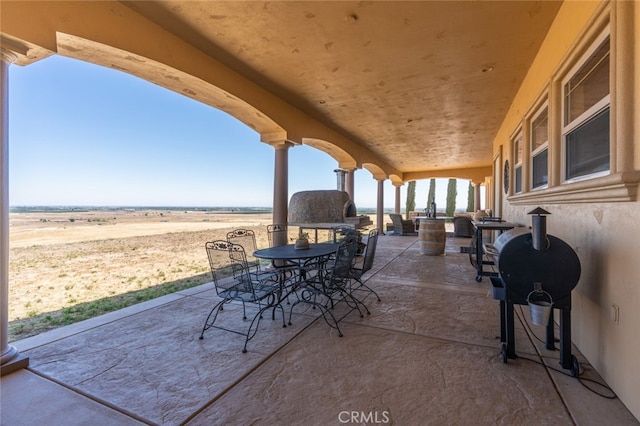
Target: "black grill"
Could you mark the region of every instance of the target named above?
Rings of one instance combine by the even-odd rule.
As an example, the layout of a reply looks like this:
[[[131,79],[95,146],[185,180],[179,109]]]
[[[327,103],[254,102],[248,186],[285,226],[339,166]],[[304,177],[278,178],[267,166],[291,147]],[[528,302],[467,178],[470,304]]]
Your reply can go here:
[[[514,336],[514,322],[513,305],[530,305],[531,310],[538,308],[536,300],[544,300],[547,296],[553,303],[551,308],[560,311],[560,363],[563,368],[574,370],[576,362],[571,353],[571,293],[579,281],[581,270],[580,262],[574,250],[562,240],[546,233],[546,215],[551,214],[540,208],[528,213],[533,215],[531,231],[521,228],[515,228],[500,235],[493,244],[495,261],[498,267],[499,276],[491,278],[494,299],[500,300],[501,350],[503,361],[516,358]],[[555,349],[554,322],[550,320],[546,326],[546,347],[551,350]]]

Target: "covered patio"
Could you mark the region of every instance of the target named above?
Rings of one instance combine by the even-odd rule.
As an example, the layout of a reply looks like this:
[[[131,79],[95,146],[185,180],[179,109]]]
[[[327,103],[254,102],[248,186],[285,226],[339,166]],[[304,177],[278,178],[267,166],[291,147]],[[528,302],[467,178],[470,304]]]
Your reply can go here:
[[[640,42],[640,4],[636,1],[497,1],[335,2],[113,1],[1,1],[0,21],[0,341],[3,372],[29,364],[29,368],[2,377],[2,422],[28,424],[56,418],[65,423],[97,418],[164,424],[305,422],[340,423],[342,412],[371,413],[399,424],[431,423],[578,424],[636,424],[640,414],[639,286],[638,189],[640,181]],[[384,181],[395,186],[395,213],[401,213],[401,188],[412,181],[442,177],[468,179],[475,186],[475,204],[514,224],[529,224],[528,212],[539,206],[553,214],[548,231],[573,247],[584,269],[572,296],[572,341],[592,367],[609,382],[621,400],[607,400],[586,390],[580,383],[522,358],[533,357],[557,364],[522,322],[516,337],[520,359],[505,366],[498,357],[497,302],[490,297],[487,280],[477,284],[467,258],[450,240],[446,257],[419,256],[415,237],[381,237],[376,273],[370,280],[384,299],[366,319],[348,318],[342,339],[308,313],[286,330],[264,327],[244,357],[231,338],[196,340],[203,309],[213,301],[212,288],[177,294],[122,312],[11,345],[7,338],[9,223],[8,67],[26,66],[52,55],[61,55],[123,71],[228,113],[259,133],[261,141],[273,147],[273,182],[273,224],[287,224],[289,151],[302,143],[329,154],[345,174],[345,191],[354,200],[354,172],[365,168],[377,183],[376,223],[381,232],[385,220]],[[212,187],[226,182],[210,178]],[[350,422],[366,423],[356,415]]]
[[[30,357],[30,367],[2,378],[2,424],[162,424],[166,425],[261,424],[521,424],[636,425],[637,421],[618,399],[607,399],[587,389],[585,385],[608,397],[612,392],[586,379],[605,384],[575,348],[574,353],[581,362],[582,383],[558,366],[558,351],[548,351],[537,339],[543,335],[543,327],[529,325],[527,310],[516,310],[516,350],[519,357],[504,364],[500,356],[498,302],[492,298],[487,278],[478,284],[467,254],[461,252],[470,239],[448,237],[445,256],[421,256],[417,237],[381,236],[374,266],[367,276],[369,284],[381,295],[382,301],[367,300],[372,315],[361,319],[354,312],[341,323],[342,339],[311,310],[294,315],[293,324],[285,329],[276,321],[265,320],[245,355],[241,353],[242,337],[220,331],[209,331],[202,342],[198,338],[203,319],[216,298],[212,283],[14,343],[20,351]],[[240,320],[232,310],[227,317]]]

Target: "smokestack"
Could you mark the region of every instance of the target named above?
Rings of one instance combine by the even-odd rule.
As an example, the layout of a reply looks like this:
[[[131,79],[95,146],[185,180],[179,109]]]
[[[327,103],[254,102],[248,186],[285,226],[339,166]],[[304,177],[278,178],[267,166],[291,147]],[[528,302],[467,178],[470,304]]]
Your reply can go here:
[[[339,169],[335,169],[334,171],[337,175],[337,190],[345,192],[345,170]]]
[[[539,207],[527,213],[532,215],[532,228],[531,232],[532,238],[532,245],[535,250],[540,251],[546,251],[548,248],[547,236],[546,221],[546,215],[552,214]]]

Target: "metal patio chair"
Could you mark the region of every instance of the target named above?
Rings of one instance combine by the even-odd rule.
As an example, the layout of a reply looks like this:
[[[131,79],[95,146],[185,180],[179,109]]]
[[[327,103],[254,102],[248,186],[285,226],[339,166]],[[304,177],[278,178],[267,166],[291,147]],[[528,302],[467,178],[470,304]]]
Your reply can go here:
[[[378,301],[382,300],[376,292],[363,282],[362,276],[372,268],[375,256],[378,238],[379,234],[378,230],[374,229],[369,232],[365,248],[364,256],[358,259],[352,266],[350,272],[351,277],[357,284],[351,283],[350,291],[353,292],[362,290],[375,295]]]
[[[307,303],[320,310],[325,321],[329,326],[336,329],[340,337],[344,336],[337,324],[353,310],[358,310],[360,317],[364,317],[361,306],[368,312],[368,310],[361,301],[354,297],[348,289],[351,278],[350,273],[357,248],[357,238],[351,235],[344,238],[340,243],[335,253],[326,262],[317,262],[317,269],[311,269],[307,271],[307,277],[299,286],[299,300],[293,303],[290,310],[289,323],[290,326],[293,310],[298,303]],[[345,302],[349,309],[346,313],[338,318],[334,315],[334,308],[340,302]]]
[[[235,230],[228,232],[226,236],[227,241],[236,244],[241,245],[244,249],[247,261],[250,266],[255,266],[256,270],[260,271],[262,268],[270,263],[262,263],[261,260],[253,256],[253,253],[258,249],[255,234],[253,230],[245,229],[235,229]]]
[[[265,272],[257,275],[251,271],[252,267],[248,264],[243,247],[224,240],[218,240],[205,243],[216,293],[223,299],[215,304],[206,318],[200,337],[203,340],[205,331],[211,328],[216,328],[245,336],[245,341],[242,353],[247,352],[247,343],[256,335],[263,313],[268,309],[273,308],[272,320],[275,320],[275,311],[279,307],[283,318],[283,327],[286,327],[283,309],[279,302],[281,289],[278,273],[271,273]],[[224,305],[233,301],[241,302],[243,310],[243,320],[247,321],[247,303],[256,306],[258,310],[251,320],[248,329],[244,331],[216,324],[219,315],[224,309]]]
[[[353,236],[358,237],[359,233],[357,229],[351,226],[343,225],[339,225],[341,226],[336,226],[331,229],[333,243],[339,243],[343,239],[348,236]]]
[[[267,231],[268,241],[269,247],[274,247],[276,236],[280,235],[284,235],[284,240],[288,241],[288,224],[271,224],[267,226]],[[275,267],[282,267],[293,266],[298,265],[294,262],[280,261],[281,264],[277,264],[271,263]]]
[[[284,235],[284,241],[288,241],[288,224],[271,224],[267,226],[267,233],[269,248],[274,246],[275,237]]]

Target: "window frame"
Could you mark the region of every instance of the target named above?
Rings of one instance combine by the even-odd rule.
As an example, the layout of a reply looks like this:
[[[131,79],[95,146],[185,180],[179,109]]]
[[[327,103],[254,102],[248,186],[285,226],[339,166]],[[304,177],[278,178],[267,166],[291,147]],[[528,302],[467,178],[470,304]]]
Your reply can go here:
[[[530,144],[529,156],[528,160],[530,164],[530,180],[531,184],[530,190],[538,190],[548,188],[549,184],[549,176],[550,172],[549,161],[549,142],[551,130],[550,125],[549,103],[546,98],[541,105],[536,109],[529,122],[529,135],[531,143]],[[534,171],[535,173],[534,162],[535,158],[545,151],[547,152],[546,171],[547,176],[546,183],[534,187],[535,178],[534,180]],[[544,143],[538,147],[534,147],[534,124],[544,113],[546,113],[547,129],[547,138]]]
[[[608,169],[603,171],[594,172],[579,176],[567,178],[567,136],[580,127],[586,124],[608,108],[611,110],[611,94],[613,90],[612,45],[612,41],[610,27],[606,26],[592,41],[586,50],[564,76],[561,80],[561,106],[560,110],[561,140],[561,184],[568,184],[596,178],[606,176],[612,173],[611,154],[611,149],[614,142],[611,136],[611,129],[613,125],[612,115],[610,113],[609,126],[609,137],[607,142],[610,155]],[[565,94],[566,86],[571,79],[578,73],[590,58],[593,53],[600,49],[606,41],[609,45],[608,53],[609,59],[609,83],[608,94],[571,121],[567,123],[567,100]]]
[[[518,129],[511,139],[511,143],[513,170],[513,183],[512,187],[513,189],[512,194],[521,194],[524,192],[523,171],[523,167],[525,154],[524,145],[524,135],[522,129]],[[520,145],[521,158],[518,159],[518,150],[516,144]],[[518,184],[518,175],[519,177],[519,187]]]

